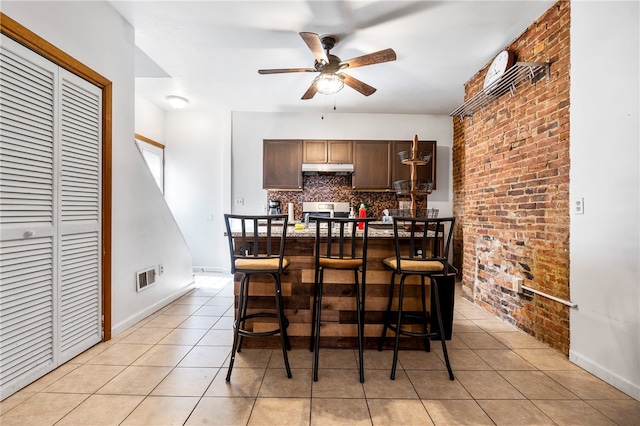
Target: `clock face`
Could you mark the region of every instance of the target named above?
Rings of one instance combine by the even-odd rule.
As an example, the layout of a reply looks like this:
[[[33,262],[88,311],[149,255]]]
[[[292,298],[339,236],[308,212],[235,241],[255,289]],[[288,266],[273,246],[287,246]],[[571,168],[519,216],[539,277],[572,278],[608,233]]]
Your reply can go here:
[[[500,78],[508,68],[512,65],[513,61],[513,55],[510,51],[504,50],[497,55],[489,67],[486,74],[484,82],[483,88],[486,88],[492,84]]]

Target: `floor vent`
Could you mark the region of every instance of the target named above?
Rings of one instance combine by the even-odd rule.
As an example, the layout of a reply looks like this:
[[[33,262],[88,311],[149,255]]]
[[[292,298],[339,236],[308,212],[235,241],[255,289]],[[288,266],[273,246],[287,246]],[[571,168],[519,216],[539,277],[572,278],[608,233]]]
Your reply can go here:
[[[138,292],[145,289],[156,282],[156,271],[154,267],[143,270],[136,273],[136,288]]]

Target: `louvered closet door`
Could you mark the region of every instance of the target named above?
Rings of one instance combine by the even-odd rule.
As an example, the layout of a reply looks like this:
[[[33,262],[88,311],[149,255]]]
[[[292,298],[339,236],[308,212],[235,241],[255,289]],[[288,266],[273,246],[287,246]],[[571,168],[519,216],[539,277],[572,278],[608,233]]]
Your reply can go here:
[[[101,247],[100,234],[101,200],[101,93],[100,89],[64,70],[60,70],[60,120],[59,243],[58,247],[59,265],[60,348],[61,362],[65,362],[101,340],[101,298],[100,287],[101,268],[100,255]]]
[[[55,284],[56,266],[56,225],[57,217],[55,169],[57,152],[54,142],[57,135],[55,111],[57,76],[57,66],[30,52],[25,52],[3,36],[0,51],[0,275],[0,389],[3,397],[55,367],[58,361],[55,352],[55,301],[57,296]]]
[[[8,396],[100,340],[100,206],[100,151],[100,91],[2,35],[0,50],[0,400]]]

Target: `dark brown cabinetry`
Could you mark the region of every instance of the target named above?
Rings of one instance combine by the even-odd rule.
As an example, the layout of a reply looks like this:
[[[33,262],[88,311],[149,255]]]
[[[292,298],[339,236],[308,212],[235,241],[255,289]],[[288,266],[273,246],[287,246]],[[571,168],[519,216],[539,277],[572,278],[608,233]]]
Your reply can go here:
[[[391,154],[392,142],[388,141],[353,141],[354,165],[354,171],[352,179],[352,185],[354,190],[390,190],[392,186],[392,167]]]
[[[436,189],[436,141],[419,141],[418,146],[419,152],[431,153],[431,159],[427,163],[416,168],[417,172],[417,179],[424,181],[433,181],[433,190]],[[398,153],[402,151],[410,151],[412,148],[412,141],[393,141],[392,158],[393,158],[392,179],[392,183],[401,180],[409,180],[411,177],[411,168],[401,162]]]
[[[303,140],[303,163],[318,163],[323,164],[327,163],[334,164],[351,164],[353,160],[353,148],[352,141],[336,140]]]
[[[291,189],[302,190],[302,175],[301,171],[302,159],[302,140],[263,140],[263,189]]]
[[[303,180],[301,169],[303,163],[327,164],[353,164],[352,186],[354,190],[367,191],[395,191],[393,182],[411,179],[411,168],[401,162],[397,152],[412,150],[412,141],[354,140],[264,140],[263,189],[302,190]],[[418,180],[433,182],[433,189],[436,190],[436,141],[418,141],[419,151],[431,153],[431,159],[427,163],[416,168]]]
[[[328,141],[328,162],[331,163],[352,164],[353,160],[353,145],[352,141],[330,140],[332,141]]]
[[[328,156],[327,153],[327,140],[304,140],[303,143],[303,163],[309,163],[322,164],[327,163]]]

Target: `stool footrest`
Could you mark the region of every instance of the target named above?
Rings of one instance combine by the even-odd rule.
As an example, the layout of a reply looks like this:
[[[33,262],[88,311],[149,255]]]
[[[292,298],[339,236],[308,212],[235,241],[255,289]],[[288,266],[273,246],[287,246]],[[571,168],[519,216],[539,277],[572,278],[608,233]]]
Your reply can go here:
[[[399,334],[412,337],[426,338],[429,337],[429,338],[433,337],[437,337],[441,334],[438,332],[431,332],[427,333],[419,332],[415,332],[404,330],[400,330]],[[397,327],[391,325],[387,325],[387,328],[397,333]]]
[[[435,337],[439,337],[440,333],[436,331],[432,332],[421,332],[405,330],[400,329],[399,334],[412,337],[427,338]],[[410,325],[422,325],[427,321],[431,326],[431,319],[429,315],[426,319],[422,316],[413,314],[407,314],[403,313],[402,318],[412,319],[421,321],[407,324]],[[397,319],[386,322],[386,327],[396,333],[398,333],[397,326],[393,325],[397,323]]]
[[[273,313],[254,313],[238,318],[233,324],[233,328],[237,330],[238,334],[242,336],[253,337],[260,337],[276,335],[282,332],[279,327],[275,329],[261,332],[257,332],[249,331],[239,328],[238,324],[244,321],[249,319],[265,317],[272,318],[278,318],[277,314]],[[289,326],[289,321],[285,317],[283,320],[285,329]]]

